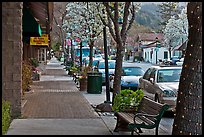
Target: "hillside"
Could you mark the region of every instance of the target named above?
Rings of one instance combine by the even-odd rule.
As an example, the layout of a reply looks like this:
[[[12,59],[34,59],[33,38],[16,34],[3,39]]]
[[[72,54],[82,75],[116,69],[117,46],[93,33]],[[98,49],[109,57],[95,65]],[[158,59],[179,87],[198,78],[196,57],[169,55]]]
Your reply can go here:
[[[141,5],[141,8],[136,14],[135,20],[137,24],[142,25],[148,28],[151,28],[152,30],[158,32],[156,31],[160,30],[160,24],[159,26],[161,19],[161,18],[158,12],[157,12],[159,8],[158,4],[161,4],[161,2],[146,2]],[[177,8],[181,11],[186,5],[186,2],[179,2],[179,7]]]
[[[135,19],[136,23],[150,28],[154,30],[155,31],[157,31],[158,30],[160,26],[159,27],[159,23],[161,19],[158,12],[157,11],[158,8],[156,4],[144,4],[146,5],[142,5],[140,10],[136,13],[136,15]]]

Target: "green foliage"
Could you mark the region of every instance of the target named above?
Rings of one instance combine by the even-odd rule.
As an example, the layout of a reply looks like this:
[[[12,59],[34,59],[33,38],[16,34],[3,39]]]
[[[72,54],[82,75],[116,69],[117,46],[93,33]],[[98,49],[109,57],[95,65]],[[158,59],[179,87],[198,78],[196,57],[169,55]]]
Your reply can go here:
[[[125,111],[132,110],[136,111],[138,109],[138,105],[139,105],[141,101],[144,96],[144,92],[140,89],[139,89],[135,91],[128,89],[123,89],[125,90],[121,90],[121,92],[116,95],[114,99],[114,105],[112,107],[113,110],[117,112],[120,111]]]
[[[71,67],[70,70],[71,71],[75,73],[76,72],[80,69],[76,67]]]
[[[61,46],[60,42],[59,42],[52,44],[52,46],[51,47],[54,52],[59,51],[60,50],[60,46]]]
[[[58,59],[56,60],[61,61],[61,58],[63,57],[60,56],[56,58]]]
[[[22,64],[22,91],[23,95],[27,90],[28,92],[30,88],[30,84],[32,84],[32,67],[29,63],[24,61]]]
[[[30,58],[31,65],[35,67],[38,67],[39,65],[39,61],[35,58]]]
[[[72,66],[74,67],[69,67],[67,68],[69,72],[69,73],[67,74],[72,75],[75,73],[79,72],[79,68],[77,67],[76,67]]]
[[[4,135],[7,131],[10,125],[11,121],[11,115],[10,111],[11,107],[10,109],[10,103],[9,102],[2,99],[2,135]]]

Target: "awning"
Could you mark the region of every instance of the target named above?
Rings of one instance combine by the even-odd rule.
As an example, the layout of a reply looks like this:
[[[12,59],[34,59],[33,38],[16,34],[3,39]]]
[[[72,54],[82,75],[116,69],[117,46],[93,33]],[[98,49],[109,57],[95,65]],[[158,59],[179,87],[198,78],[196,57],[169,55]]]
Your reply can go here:
[[[30,12],[25,6],[23,9],[23,36],[26,37],[32,37],[30,36],[37,37],[41,37],[42,33],[42,31],[39,24],[37,22],[33,16]]]

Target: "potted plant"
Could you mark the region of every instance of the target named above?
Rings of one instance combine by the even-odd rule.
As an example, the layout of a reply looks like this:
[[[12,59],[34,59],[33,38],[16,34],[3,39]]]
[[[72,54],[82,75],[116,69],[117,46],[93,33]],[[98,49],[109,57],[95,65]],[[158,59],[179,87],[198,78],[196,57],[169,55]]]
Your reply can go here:
[[[117,112],[120,111],[125,111],[132,112],[137,111],[138,105],[139,105],[141,101],[144,96],[144,92],[140,89],[139,89],[135,91],[128,89],[123,89],[125,90],[121,90],[121,92],[116,95],[114,99],[114,103],[112,107],[113,111]]]
[[[68,68],[68,72],[69,70],[68,75],[72,75],[71,76],[78,71],[78,68],[73,66],[73,67]]]
[[[82,67],[82,69],[80,73],[79,79],[80,87],[80,91],[84,91],[87,90],[87,72],[91,71],[90,70],[90,67],[88,66],[84,67]]]

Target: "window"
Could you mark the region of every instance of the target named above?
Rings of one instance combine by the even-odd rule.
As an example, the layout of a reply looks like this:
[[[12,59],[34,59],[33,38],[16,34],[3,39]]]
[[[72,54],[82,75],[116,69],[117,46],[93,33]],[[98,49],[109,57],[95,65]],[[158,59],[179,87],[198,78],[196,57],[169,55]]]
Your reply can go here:
[[[166,51],[164,51],[164,59],[168,59],[168,52]]]
[[[46,49],[44,48],[40,48],[38,51],[38,59],[41,63],[42,62],[46,61]]]
[[[158,71],[158,76],[157,80],[158,84],[160,82],[179,82],[180,79],[181,69],[163,69]]]
[[[142,68],[137,67],[139,68],[135,67],[123,67],[125,68],[121,68],[123,69],[123,73],[122,76],[143,76],[144,72],[143,72]]]
[[[149,68],[145,73],[143,77],[144,79],[149,80],[151,71],[151,68]]]
[[[154,78],[155,79],[156,70],[157,69],[153,68],[150,74],[150,78]]]

